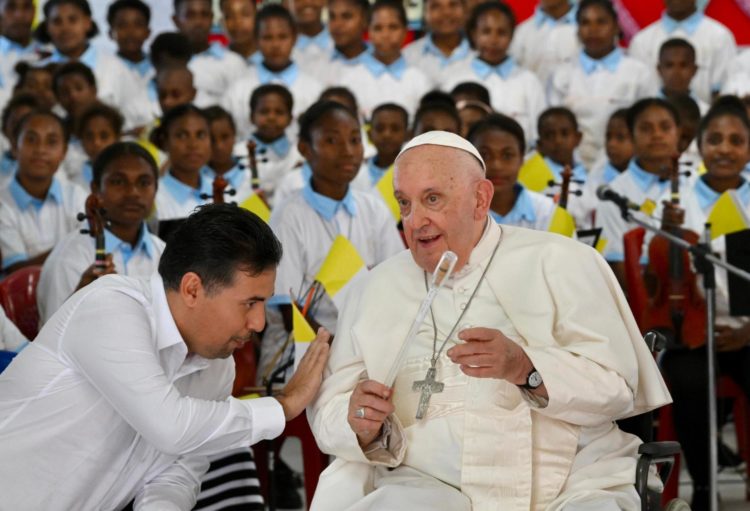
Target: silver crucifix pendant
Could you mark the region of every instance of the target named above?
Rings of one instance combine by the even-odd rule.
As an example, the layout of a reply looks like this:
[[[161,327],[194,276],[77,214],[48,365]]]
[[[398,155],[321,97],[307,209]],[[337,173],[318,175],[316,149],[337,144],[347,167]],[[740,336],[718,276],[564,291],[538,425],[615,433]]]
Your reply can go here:
[[[421,394],[418,407],[416,414],[416,419],[422,419],[426,414],[430,398],[433,393],[439,393],[443,391],[444,385],[442,382],[435,381],[436,371],[435,367],[430,367],[427,372],[426,376],[424,380],[416,381],[413,384],[412,391],[421,391]]]

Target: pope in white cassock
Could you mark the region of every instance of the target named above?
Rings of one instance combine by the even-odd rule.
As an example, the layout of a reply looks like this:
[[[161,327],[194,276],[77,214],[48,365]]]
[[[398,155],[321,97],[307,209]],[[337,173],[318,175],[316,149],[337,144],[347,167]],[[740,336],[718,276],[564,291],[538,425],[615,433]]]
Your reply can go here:
[[[409,248],[376,267],[341,313],[323,386],[307,415],[321,450],[337,457],[321,477],[312,510],[547,510],[640,510],[640,500],[633,487],[639,438],[619,430],[614,420],[642,413],[671,402],[654,360],[641,336],[622,293],[606,262],[592,248],[563,236],[494,224],[487,216],[494,188],[484,176],[484,163],[475,148],[461,137],[445,132],[427,132],[408,143],[395,161],[394,184]],[[446,249],[459,255],[454,272],[439,293],[399,369],[392,389],[383,385],[427,291],[427,281]],[[415,418],[424,385],[414,385],[434,375],[435,381],[423,419]]]

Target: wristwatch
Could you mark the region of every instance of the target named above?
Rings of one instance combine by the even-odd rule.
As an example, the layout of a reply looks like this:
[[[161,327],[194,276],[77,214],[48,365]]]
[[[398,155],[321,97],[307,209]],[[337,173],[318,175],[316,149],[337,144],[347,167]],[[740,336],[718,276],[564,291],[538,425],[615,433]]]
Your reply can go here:
[[[532,390],[536,389],[541,386],[543,382],[541,374],[533,367],[528,374],[526,379],[526,383],[519,386],[525,389]]]

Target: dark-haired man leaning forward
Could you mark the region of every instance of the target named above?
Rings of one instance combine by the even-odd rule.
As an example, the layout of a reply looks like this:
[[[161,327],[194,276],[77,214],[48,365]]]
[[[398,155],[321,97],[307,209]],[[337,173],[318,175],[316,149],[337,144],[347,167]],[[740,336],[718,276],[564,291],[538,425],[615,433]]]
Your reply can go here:
[[[310,414],[312,428],[321,449],[338,457],[321,477],[311,509],[334,510],[592,510],[600,511],[641,509],[633,486],[639,438],[619,431],[614,419],[640,413],[669,402],[668,393],[610,269],[593,249],[561,235],[497,225],[487,216],[494,186],[485,178],[484,162],[475,148],[459,135],[430,131],[407,144],[395,161],[394,187],[410,249],[382,263],[369,274],[359,294],[341,313],[327,374]],[[436,297],[390,389],[383,384],[425,295],[427,282],[444,250],[457,253],[456,271]],[[427,399],[422,419],[415,415]]]
[[[134,499],[134,509],[187,510],[194,506],[201,476],[208,467],[207,456],[280,435],[286,422],[299,414],[317,392],[328,355],[328,334],[322,329],[281,396],[242,401],[230,397],[235,367],[230,355],[265,326],[264,303],[273,293],[276,267],[281,257],[281,246],[267,225],[251,213],[231,205],[209,205],[190,216],[165,249],[159,265],[159,274],[146,281],[106,275],[73,295],[49,320],[34,342],[17,357],[0,378],[0,488],[3,509],[121,509]]]

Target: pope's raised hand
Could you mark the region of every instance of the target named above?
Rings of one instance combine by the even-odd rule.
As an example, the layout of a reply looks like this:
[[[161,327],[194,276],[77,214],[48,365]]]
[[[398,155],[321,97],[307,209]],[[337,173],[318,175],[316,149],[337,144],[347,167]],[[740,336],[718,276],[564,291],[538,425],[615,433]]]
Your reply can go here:
[[[323,328],[319,328],[316,337],[310,344],[306,352],[301,359],[297,369],[290,379],[282,392],[276,398],[282,406],[287,421],[291,420],[299,415],[315,397],[321,385],[323,372],[329,357],[329,347],[330,333]]]
[[[381,383],[374,380],[367,380],[359,383],[355,388],[350,398],[348,413],[348,423],[357,436],[360,446],[363,448],[372,443],[378,436],[385,420],[395,409],[391,402],[392,390]]]

